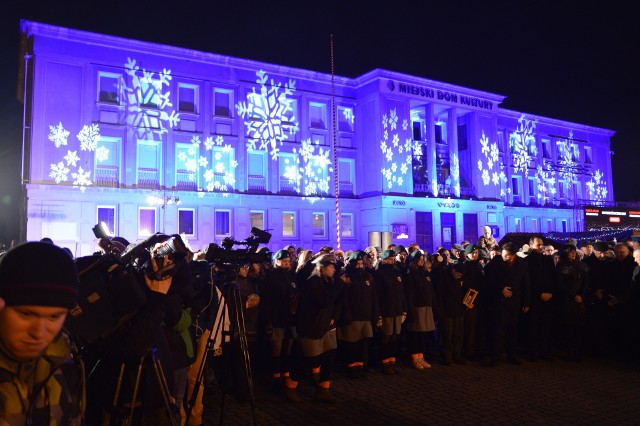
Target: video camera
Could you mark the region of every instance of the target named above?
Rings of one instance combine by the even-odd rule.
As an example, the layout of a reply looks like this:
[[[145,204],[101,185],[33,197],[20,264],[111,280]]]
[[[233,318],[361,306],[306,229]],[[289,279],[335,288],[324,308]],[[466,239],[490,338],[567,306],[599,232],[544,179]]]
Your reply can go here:
[[[231,265],[240,266],[252,263],[271,262],[271,253],[267,250],[260,252],[257,251],[259,244],[267,244],[271,238],[271,234],[257,228],[253,227],[250,235],[245,241],[236,241],[231,237],[226,238],[221,242],[222,247],[214,243],[210,244],[207,249],[205,259],[208,263],[213,263],[219,266],[224,265]],[[246,246],[242,249],[233,249],[235,245]]]

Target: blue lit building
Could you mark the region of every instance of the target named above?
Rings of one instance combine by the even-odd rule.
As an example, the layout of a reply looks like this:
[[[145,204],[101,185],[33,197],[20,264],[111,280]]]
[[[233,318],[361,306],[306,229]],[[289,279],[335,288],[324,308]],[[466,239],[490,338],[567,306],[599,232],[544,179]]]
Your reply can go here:
[[[47,236],[81,256],[95,251],[95,240],[91,229],[99,220],[107,223],[112,233],[136,242],[155,232],[185,234],[194,250],[230,236],[242,241],[254,226],[272,232],[271,250],[290,244],[315,250],[326,245],[337,246],[336,190],[340,214],[340,244],[343,249],[365,248],[371,233],[385,232],[397,243],[419,242],[427,250],[465,240],[476,240],[484,225],[491,226],[498,237],[508,232],[559,232],[584,230],[582,206],[613,201],[610,146],[613,131],[499,108],[504,96],[379,69],[353,79],[316,72],[24,21],[21,25],[24,60],[20,71],[25,85],[25,120],[23,182],[25,188],[24,239],[35,240]]]

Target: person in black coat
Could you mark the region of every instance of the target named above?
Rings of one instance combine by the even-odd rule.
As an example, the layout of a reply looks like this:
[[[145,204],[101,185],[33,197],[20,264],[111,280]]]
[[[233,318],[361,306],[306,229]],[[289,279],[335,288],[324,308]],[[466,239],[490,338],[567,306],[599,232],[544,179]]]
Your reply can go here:
[[[586,310],[585,303],[589,287],[589,277],[588,270],[585,264],[578,259],[575,246],[567,244],[562,248],[560,260],[556,267],[555,274],[556,284],[559,295],[560,309],[566,334],[565,339],[568,345],[567,350],[568,360],[576,362],[580,361],[581,357],[581,345],[583,328],[585,321]]]
[[[487,367],[497,365],[503,346],[507,351],[507,362],[518,366],[522,362],[516,357],[517,327],[521,313],[529,312],[530,296],[530,279],[527,265],[523,259],[517,256],[518,248],[514,243],[509,242],[503,246],[501,256],[504,262],[498,262],[487,271],[487,281],[488,293],[493,293],[488,296],[494,300],[495,317],[492,325],[494,334],[490,357]]]
[[[355,251],[348,260],[346,271],[349,280],[345,287],[345,300],[343,313],[338,331],[338,336],[341,346],[345,348],[345,353],[348,370],[348,376],[353,379],[365,376],[365,367],[368,361],[368,340],[373,337],[373,327],[376,323],[379,315],[379,310],[377,296],[375,289],[373,277],[365,268],[364,261],[365,253],[361,251]]]
[[[441,280],[436,288],[436,292],[441,310],[441,317],[439,323],[442,339],[441,354],[444,365],[450,366],[454,362],[460,364],[465,364],[462,355],[464,316],[467,309],[463,303],[464,297],[467,290],[464,286],[464,282],[463,277],[466,271],[466,267],[465,263],[457,263],[445,270]]]
[[[295,392],[297,385],[290,377],[291,365],[291,352],[294,338],[296,337],[295,320],[294,314],[296,309],[297,292],[295,276],[290,267],[290,254],[288,250],[279,250],[274,256],[274,268],[267,273],[262,287],[261,302],[262,306],[261,310],[265,326],[265,330],[270,343],[272,376],[275,389],[279,388],[281,381],[286,396],[291,400],[298,402],[299,398]]]
[[[423,357],[427,350],[427,333],[435,331],[435,323],[433,311],[434,295],[433,283],[431,278],[430,265],[425,269],[426,257],[417,249],[408,258],[408,273],[406,277],[405,291],[407,303],[407,332],[409,350],[413,367],[419,370],[432,367]]]
[[[480,359],[484,356],[486,351],[485,336],[486,317],[485,313],[486,307],[482,303],[482,299],[486,297],[484,268],[479,259],[479,250],[477,246],[471,243],[466,245],[462,253],[466,267],[466,271],[464,279],[465,289],[477,292],[473,303],[473,307],[466,310],[464,320],[464,340],[463,351],[464,357],[471,360]]]
[[[337,343],[336,325],[342,308],[341,299],[346,277],[340,278],[334,278],[336,261],[332,254],[326,254],[314,259],[315,268],[310,277],[300,291],[299,308],[299,314],[297,318],[297,329],[303,353],[309,370],[320,366],[316,391],[316,399],[323,402],[334,403],[335,399],[330,392],[330,378],[333,368]]]
[[[375,274],[374,278],[380,309],[380,317],[377,324],[381,329],[381,356],[383,371],[387,375],[398,374],[399,370],[395,367],[396,359],[398,352],[398,341],[401,330],[401,326],[406,318],[406,302],[404,294],[403,273],[394,265],[395,259],[395,254],[393,250],[385,250],[380,257],[381,261]]]
[[[553,313],[553,298],[556,293],[554,275],[555,267],[552,257],[543,254],[544,246],[543,240],[537,236],[533,236],[529,242],[530,251],[525,260],[527,264],[530,278],[530,310],[528,314],[528,329],[526,349],[528,358],[536,362],[539,358],[547,361],[551,360],[551,329]]]

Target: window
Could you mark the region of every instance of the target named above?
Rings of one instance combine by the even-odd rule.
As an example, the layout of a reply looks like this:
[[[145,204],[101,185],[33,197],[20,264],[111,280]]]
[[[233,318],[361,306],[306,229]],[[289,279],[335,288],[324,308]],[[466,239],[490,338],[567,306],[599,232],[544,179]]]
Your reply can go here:
[[[447,142],[446,123],[437,119],[436,120],[434,124],[435,124],[434,131],[435,129],[435,139],[436,143],[442,144],[446,144]]]
[[[94,173],[96,186],[111,187],[119,187],[119,171],[121,138],[101,136],[97,144],[94,154]]]
[[[504,131],[498,131],[498,145],[499,151],[500,153],[504,153],[505,151],[504,143],[505,145],[504,138]]]
[[[182,83],[178,83],[178,109],[180,112],[193,113],[195,114],[199,112],[198,110],[199,90],[199,86],[190,84]]]
[[[160,98],[162,87],[162,83],[160,79],[143,78],[141,75],[140,82],[140,86],[138,94],[139,105],[144,108],[155,109],[159,108],[160,102]]]
[[[556,230],[553,227],[553,220],[551,219],[547,219],[547,232],[553,232]]]
[[[528,190],[529,204],[534,204],[536,201],[536,182],[535,178],[529,176],[528,181]]]
[[[564,141],[561,140],[556,142],[557,154],[556,156],[557,160],[564,160],[566,156],[565,149],[566,151],[566,145]]]
[[[296,237],[296,216],[295,212],[282,212],[282,237]]]
[[[355,163],[353,159],[338,159],[338,168],[339,190],[339,194],[349,196],[355,194],[354,181],[355,183],[354,175],[353,175],[355,168]]]
[[[513,231],[517,233],[522,232],[522,227],[521,218],[514,218],[514,224],[515,230]]]
[[[349,213],[341,213],[340,216],[341,232],[341,236],[345,238],[350,238],[355,237],[353,230],[353,214]]]
[[[278,158],[279,164],[279,193],[287,193],[294,194],[298,192],[300,178],[297,161],[297,157],[292,154],[283,154],[281,153]]]
[[[215,210],[215,236],[228,236],[231,234],[230,229],[230,216],[231,212],[228,210]]]
[[[566,200],[567,196],[567,186],[565,181],[560,181],[558,182],[559,192],[559,198],[562,200]]]
[[[116,236],[116,222],[117,224],[116,215],[116,206],[97,206],[97,223],[102,223],[106,226],[108,235],[111,236]]]
[[[120,87],[121,75],[116,73],[99,72],[98,77],[98,102],[113,104],[120,104],[120,99],[119,95],[120,91]]]
[[[196,190],[198,185],[197,181],[198,157],[199,157],[198,146],[193,144],[181,143],[176,143],[175,153],[175,185],[177,190]]]
[[[250,211],[250,222],[251,228],[257,228],[261,230],[265,230],[265,215],[263,211],[252,211],[254,210]]]
[[[337,112],[338,130],[344,132],[354,132],[354,119],[353,108],[349,107],[338,107]]]
[[[210,166],[205,173],[204,177],[207,183],[207,191],[229,191],[234,189],[235,185],[235,167],[237,164],[235,160],[235,149],[228,145],[222,147],[216,146],[212,148]]]
[[[538,233],[538,223],[537,219],[531,219],[531,227],[530,232],[536,233],[537,231]]]
[[[216,88],[214,91],[214,115],[220,117],[232,117],[233,96],[233,92],[232,90]]]
[[[420,141],[422,141],[422,122],[420,121],[414,121],[412,122],[413,136],[413,140]]]
[[[248,190],[259,191],[266,191],[266,176],[267,164],[266,159],[267,159],[265,151],[255,151],[249,150],[247,154],[248,160]]]
[[[155,208],[141,207],[139,208],[138,227],[138,235],[142,237],[150,236],[156,233],[156,217],[157,211]]]
[[[326,237],[326,222],[325,213],[319,212],[313,212],[312,227],[313,238],[322,238]]]
[[[461,124],[458,124],[457,128],[458,146],[458,150],[461,151],[466,150],[468,145],[467,140],[467,127],[465,123]]]
[[[195,209],[178,209],[178,233],[182,235],[193,236],[195,235]]]
[[[543,158],[546,159],[551,159],[551,144],[550,140],[544,139],[542,141]]]
[[[137,147],[137,155],[136,159],[137,163],[137,180],[139,188],[152,189],[158,189],[160,182],[159,178],[160,178],[159,170],[161,162],[161,146],[160,142],[149,140],[138,140]]]
[[[561,222],[562,232],[565,233],[567,232],[567,220],[562,220]]]
[[[322,103],[310,102],[309,105],[309,112],[310,122],[309,124],[311,128],[322,129],[326,129],[326,105]]]
[[[520,202],[521,200],[521,194],[520,177],[518,176],[513,176],[512,179],[512,188],[513,202]]]
[[[283,135],[285,136],[285,140],[291,142],[295,142],[297,133],[299,129],[298,120],[298,99],[289,99],[288,106],[284,108],[281,114],[282,126]]]
[[[592,152],[591,147],[585,147],[585,163],[588,164],[592,164]]]

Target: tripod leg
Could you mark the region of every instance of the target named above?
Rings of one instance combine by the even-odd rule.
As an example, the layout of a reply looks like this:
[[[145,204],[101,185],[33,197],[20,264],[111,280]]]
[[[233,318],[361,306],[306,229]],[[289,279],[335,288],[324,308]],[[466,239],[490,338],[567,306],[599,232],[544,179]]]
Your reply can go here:
[[[137,404],[137,397],[144,364],[144,361],[147,355],[147,354],[142,356],[139,364],[133,391],[130,410],[129,414],[124,420],[124,425],[127,426],[132,424],[134,412]]]
[[[122,385],[125,368],[125,363],[122,363],[115,392],[111,411],[107,412],[102,422],[102,426],[109,426],[111,421],[111,412],[119,411],[118,407],[118,403]]]
[[[175,420],[171,406],[170,400],[171,396],[167,382],[159,359],[157,355],[157,351],[155,348],[152,353],[154,370],[157,382],[161,389],[163,400],[171,426],[176,426]]]

